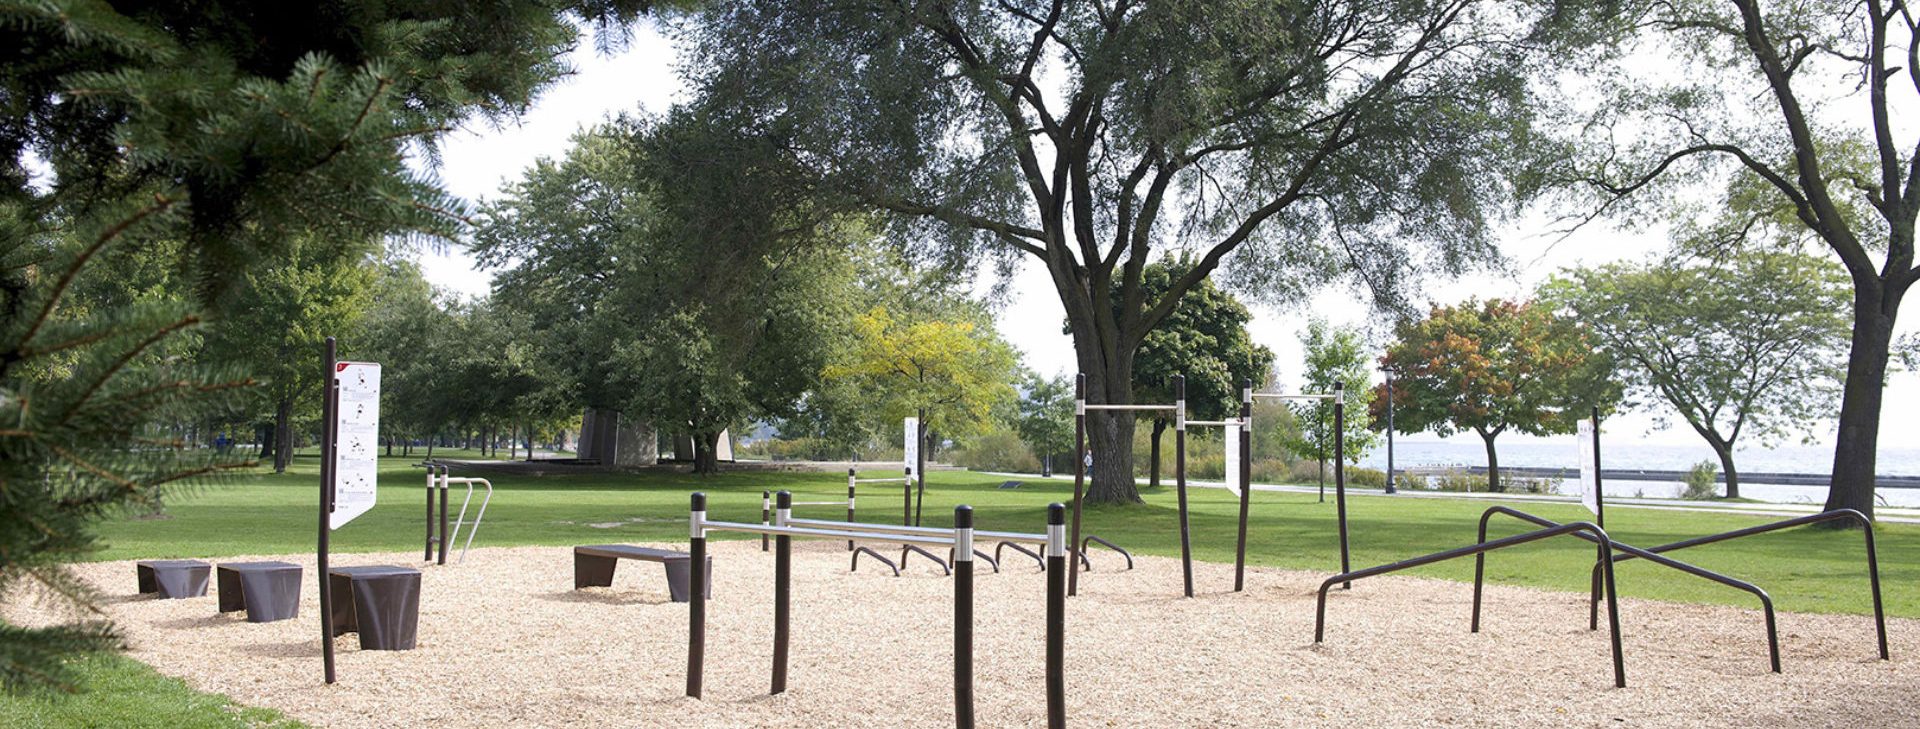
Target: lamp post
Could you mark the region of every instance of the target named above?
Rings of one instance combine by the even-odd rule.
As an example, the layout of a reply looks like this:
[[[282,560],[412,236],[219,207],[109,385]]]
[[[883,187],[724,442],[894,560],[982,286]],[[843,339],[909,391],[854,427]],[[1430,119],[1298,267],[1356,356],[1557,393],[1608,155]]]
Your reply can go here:
[[[1395,372],[1393,368],[1383,364],[1379,369],[1385,374],[1385,386],[1387,398],[1387,421],[1386,425],[1387,439],[1387,466],[1385,492],[1390,495],[1396,493],[1394,461],[1394,409],[1393,380]]]

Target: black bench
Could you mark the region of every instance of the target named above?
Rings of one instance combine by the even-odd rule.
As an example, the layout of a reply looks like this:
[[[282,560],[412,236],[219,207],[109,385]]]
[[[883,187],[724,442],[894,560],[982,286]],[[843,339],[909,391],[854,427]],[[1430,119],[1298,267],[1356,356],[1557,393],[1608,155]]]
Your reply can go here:
[[[218,588],[218,609],[221,614],[246,609],[248,622],[263,623],[297,617],[302,569],[299,565],[277,561],[233,562],[219,564],[216,571]]]
[[[206,595],[210,565],[200,560],[145,560],[136,563],[138,590],[141,594],[158,593],[162,599],[182,599]]]
[[[421,575],[418,569],[394,566],[352,566],[330,568],[328,578],[333,597],[331,612],[335,636],[351,632],[358,632],[362,650],[412,650],[416,644]]]
[[[688,589],[691,557],[688,553],[626,545],[590,545],[574,547],[575,589],[610,586],[618,561],[624,559],[658,562],[665,566],[672,602],[687,602],[691,597]],[[709,555],[706,573],[705,596],[711,597],[712,559]]]

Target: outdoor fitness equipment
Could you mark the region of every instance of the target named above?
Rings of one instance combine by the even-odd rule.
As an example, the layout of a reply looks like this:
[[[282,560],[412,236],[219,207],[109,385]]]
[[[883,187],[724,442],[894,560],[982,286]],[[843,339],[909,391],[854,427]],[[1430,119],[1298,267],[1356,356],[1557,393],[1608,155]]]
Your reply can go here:
[[[1863,528],[1867,568],[1875,615],[1879,656],[1883,661],[1889,657],[1872,522],[1857,510],[1843,509],[1829,511],[1644,549],[1617,542],[1613,546],[1616,551],[1606,562],[1595,564],[1590,608],[1590,630],[1597,629],[1597,609],[1600,575],[1603,568],[1611,569],[1610,563],[1639,558],[1750,593],[1759,600],[1763,611],[1771,671],[1782,672],[1774,605],[1765,590],[1749,583],[1664,556],[1667,552],[1821,522],[1849,520],[1858,522]],[[1594,512],[1599,526],[1605,528],[1603,481],[1600,475],[1599,413],[1597,407],[1579,429],[1581,452],[1580,486],[1583,503]],[[1496,514],[1508,516],[1542,527],[1557,527],[1559,523],[1504,506],[1494,506],[1485,511],[1480,519],[1479,538],[1485,544],[1489,520]],[[1484,580],[1484,553],[1476,557],[1472,632],[1479,632],[1482,588]]]
[[[707,531],[728,531],[763,534],[775,538],[774,637],[770,694],[786,691],[790,635],[791,538],[798,537],[880,541],[951,548],[954,557],[954,696],[956,725],[962,729],[974,727],[973,656],[974,538],[980,536],[1045,546],[1048,565],[1046,612],[1046,696],[1049,728],[1065,727],[1064,644],[1067,543],[1065,536],[1065,506],[1050,503],[1045,534],[974,531],[971,506],[956,506],[953,529],[792,519],[790,492],[778,492],[773,524],[754,524],[708,520],[706,494],[697,492],[690,496],[690,585],[706,583]],[[702,589],[690,590],[688,664],[686,696],[700,699],[703,683],[707,596]]]
[[[1241,413],[1238,419],[1215,421],[1188,420],[1186,416],[1185,377],[1179,374],[1174,377],[1175,403],[1171,405],[1107,405],[1086,403],[1086,377],[1083,373],[1076,376],[1075,407],[1076,453],[1086,454],[1085,431],[1086,411],[1172,411],[1175,419],[1176,443],[1175,468],[1184,593],[1187,598],[1194,596],[1186,474],[1186,430],[1193,426],[1226,427],[1227,488],[1239,498],[1234,591],[1244,590],[1245,556],[1250,507],[1251,479],[1252,402],[1256,398],[1312,400],[1333,400],[1335,413],[1335,464],[1337,515],[1342,573],[1350,570],[1344,479],[1344,385],[1336,382],[1333,393],[1305,394],[1254,393],[1250,379],[1242,381]],[[1073,505],[1072,542],[1079,544],[1083,559],[1087,541],[1096,541],[1126,555],[1126,551],[1093,535],[1081,540],[1080,527],[1084,482],[1090,460],[1076,469]],[[1077,594],[1077,576],[1080,565],[1077,561],[1069,578],[1069,595]],[[1127,554],[1128,568],[1132,567],[1131,557]]]
[[[483,478],[451,477],[449,467],[431,460],[417,465],[427,469],[426,512],[426,534],[424,559],[444,566],[447,558],[448,544],[458,542],[461,527],[467,527],[467,541],[462,547],[457,563],[462,563],[480,524],[493,493],[490,481]],[[450,535],[448,528],[448,490],[455,484],[466,486],[466,493],[459,515],[453,522]],[[469,526],[463,521],[473,497],[475,483],[484,486],[485,493],[474,523]],[[438,514],[436,518],[434,493],[436,487],[439,491]],[[436,544],[438,548],[437,561],[434,553]],[[435,527],[436,519],[438,523],[437,534]]]

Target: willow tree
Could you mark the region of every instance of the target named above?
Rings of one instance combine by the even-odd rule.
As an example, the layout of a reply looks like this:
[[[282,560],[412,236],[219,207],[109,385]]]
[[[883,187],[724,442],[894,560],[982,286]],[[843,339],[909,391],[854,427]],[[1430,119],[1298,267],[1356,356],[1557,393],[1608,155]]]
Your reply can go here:
[[[1062,304],[1092,403],[1130,403],[1136,350],[1186,293],[1229,263],[1234,282],[1268,302],[1295,302],[1330,282],[1365,283],[1377,297],[1392,300],[1415,272],[1456,272],[1492,255],[1486,231],[1504,202],[1531,191],[1523,172],[1533,106],[1526,80],[1558,42],[1552,25],[1580,15],[1565,4],[1460,0],[1173,2],[1053,1],[869,3],[846,0],[738,0],[713,4],[685,27],[691,57],[686,69],[700,94],[750,111],[756,131],[777,139],[832,189],[894,214],[904,238],[941,263],[1010,266],[1026,255],[1045,266]],[[1134,417],[1092,417],[1093,501],[1137,502],[1131,447]],[[1168,247],[1191,250],[1194,264],[1155,297],[1142,286],[1145,267]]]

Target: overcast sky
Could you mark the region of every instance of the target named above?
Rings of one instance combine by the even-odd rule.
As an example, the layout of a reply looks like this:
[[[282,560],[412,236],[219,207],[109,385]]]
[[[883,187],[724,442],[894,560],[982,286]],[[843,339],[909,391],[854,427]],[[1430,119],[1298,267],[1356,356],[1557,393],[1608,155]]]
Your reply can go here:
[[[661,112],[683,96],[684,88],[674,70],[676,58],[671,42],[651,28],[640,28],[626,50],[607,57],[596,52],[589,41],[572,55],[577,73],[547,90],[519,121],[501,129],[479,124],[449,137],[438,172],[449,191],[473,201],[489,198],[539,158],[564,156],[572,133],[620,112]],[[1526,298],[1536,285],[1562,267],[1647,257],[1667,247],[1665,237],[1657,232],[1627,234],[1595,225],[1568,239],[1547,233],[1538,220],[1503,231],[1501,246],[1513,265],[1509,272],[1434,283],[1424,293],[1428,301],[1450,303],[1470,297]],[[1030,258],[1016,275],[1009,300],[997,320],[1002,334],[1024,353],[1027,365],[1043,373],[1067,373],[1075,368],[1071,341],[1061,333],[1062,309],[1043,266]],[[1292,392],[1301,371],[1300,335],[1311,315],[1385,334],[1381,318],[1349,290],[1326,291],[1307,305],[1282,312],[1256,307],[1251,329],[1257,341],[1274,350],[1282,388]],[[1895,374],[1888,389],[1881,439],[1882,447],[1903,447],[1920,410],[1920,374]],[[421,253],[425,274],[439,287],[474,297],[488,292],[488,274],[474,270],[471,257],[456,249]],[[1694,445],[1701,440],[1683,425],[1651,433],[1652,416],[1637,414],[1614,418],[1606,427],[1611,438]],[[1832,442],[1832,423],[1823,423],[1810,435],[1822,443]],[[1916,316],[1910,312],[1902,321],[1901,331],[1910,331]],[[1501,442],[1524,442],[1526,436],[1504,435]],[[1476,436],[1454,436],[1478,444]]]

